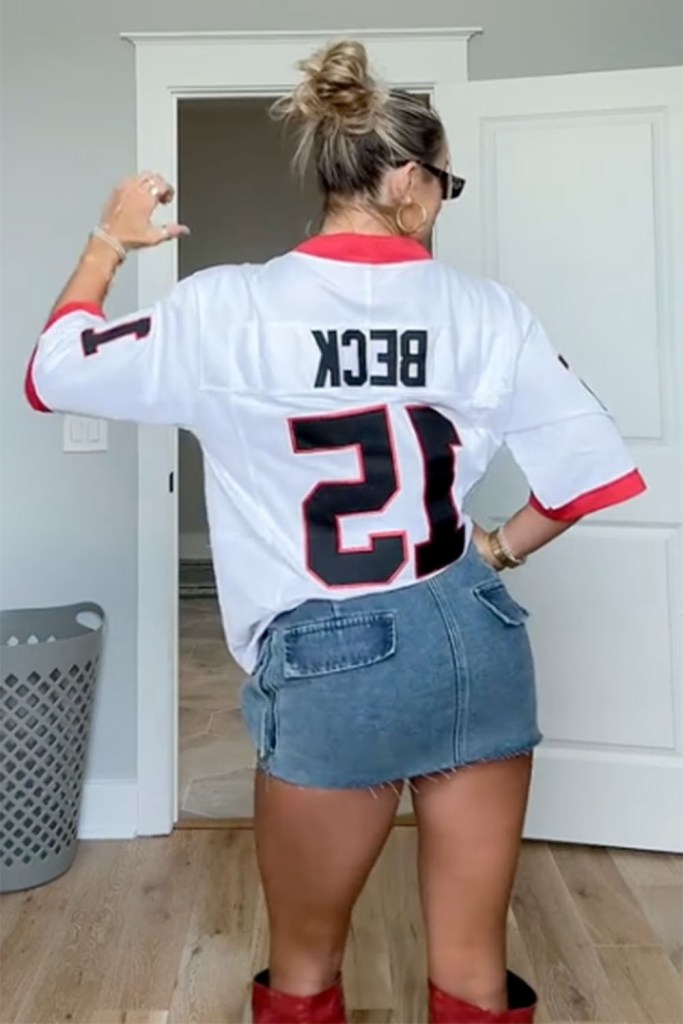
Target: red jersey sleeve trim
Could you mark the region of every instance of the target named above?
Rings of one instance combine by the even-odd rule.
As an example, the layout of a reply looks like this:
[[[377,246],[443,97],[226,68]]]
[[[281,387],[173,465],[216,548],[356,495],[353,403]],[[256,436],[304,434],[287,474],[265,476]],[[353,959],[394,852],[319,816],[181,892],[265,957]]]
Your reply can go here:
[[[52,410],[43,402],[38,393],[35,384],[33,376],[33,368],[37,353],[37,345],[33,352],[27,368],[24,385],[25,396],[30,406],[36,411],[49,414]]]
[[[105,319],[105,312],[99,304],[86,302],[70,302],[57,309],[48,320],[43,330],[43,333],[59,320],[68,315],[75,312],[84,312]]]
[[[72,302],[64,305],[56,310],[49,319],[43,329],[43,334],[59,320],[68,315],[75,312],[84,312],[104,319],[105,315],[101,306],[95,303],[83,302]],[[25,395],[30,406],[36,411],[49,414],[52,410],[42,401],[36,387],[33,372],[38,349],[36,345],[29,362],[25,377],[24,387]]]
[[[544,507],[532,493],[530,499],[530,504],[536,511],[550,519],[560,521],[572,521],[628,500],[644,492],[647,486],[639,471],[635,469],[628,474],[618,479],[584,494],[578,497],[562,507],[551,509]]]

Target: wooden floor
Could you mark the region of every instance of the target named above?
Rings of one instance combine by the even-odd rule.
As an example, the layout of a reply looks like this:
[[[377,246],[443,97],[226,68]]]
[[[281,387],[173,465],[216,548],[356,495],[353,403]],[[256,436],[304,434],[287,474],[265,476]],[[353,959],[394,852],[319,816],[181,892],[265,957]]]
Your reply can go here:
[[[185,829],[168,838],[82,844],[76,864],[63,878],[37,890],[4,896],[0,902],[1,1024],[37,1024],[66,1021],[76,1024],[214,1024],[248,1021],[248,980],[264,963],[266,943],[263,906],[255,868],[252,833],[248,830]],[[541,1022],[608,1022],[681,1024],[683,863],[675,857],[531,843],[524,848],[510,923],[510,964],[539,988]],[[415,832],[411,827],[398,827],[356,910],[345,975],[353,1022],[416,1024],[425,1020],[424,953],[414,874]]]

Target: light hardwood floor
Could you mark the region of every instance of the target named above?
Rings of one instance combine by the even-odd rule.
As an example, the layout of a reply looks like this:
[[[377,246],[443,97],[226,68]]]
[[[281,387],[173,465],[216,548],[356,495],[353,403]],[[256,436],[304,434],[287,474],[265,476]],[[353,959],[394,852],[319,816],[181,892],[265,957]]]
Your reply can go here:
[[[248,1021],[248,984],[251,974],[265,963],[266,937],[263,904],[256,872],[251,830],[184,829],[167,838],[82,844],[75,865],[63,878],[37,890],[4,896],[0,901],[0,1021],[4,1024],[219,1024]],[[529,843],[524,847],[510,922],[510,959],[512,967],[534,982],[541,995],[539,1022],[571,1022],[679,1024],[683,1018],[681,1003],[683,861],[670,856]],[[425,1020],[424,950],[414,870],[415,830],[397,826],[356,910],[345,972],[348,1003],[356,1024],[419,1024]]]

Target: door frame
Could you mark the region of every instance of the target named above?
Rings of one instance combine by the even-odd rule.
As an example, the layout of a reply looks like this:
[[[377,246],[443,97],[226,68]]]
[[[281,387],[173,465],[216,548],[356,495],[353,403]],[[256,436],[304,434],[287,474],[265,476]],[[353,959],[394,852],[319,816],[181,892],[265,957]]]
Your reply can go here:
[[[445,28],[437,29],[254,32],[124,33],[121,37],[136,46],[137,116],[137,167],[155,169],[174,182],[177,176],[177,107],[180,99],[278,95],[290,89],[298,79],[296,64],[311,51],[339,38],[356,38],[367,44],[374,65],[387,81],[431,95],[442,85],[468,81],[468,42],[481,28]],[[169,834],[178,818],[178,488],[170,489],[169,480],[177,480],[178,433],[176,428],[141,426],[138,431],[138,594],[137,659],[137,834],[144,835]],[[138,259],[138,305],[144,309],[173,288],[178,278],[178,246],[170,244]],[[175,204],[164,211],[169,219],[176,219]]]

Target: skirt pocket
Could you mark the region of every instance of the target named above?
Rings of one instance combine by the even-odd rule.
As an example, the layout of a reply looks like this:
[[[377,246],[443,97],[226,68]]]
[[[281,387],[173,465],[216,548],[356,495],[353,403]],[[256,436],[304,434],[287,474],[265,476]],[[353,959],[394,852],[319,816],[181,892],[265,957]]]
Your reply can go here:
[[[493,579],[479,584],[473,588],[473,594],[478,601],[487,608],[500,620],[508,626],[519,626],[524,625],[529,616],[529,612],[513,598],[501,580]]]
[[[282,631],[284,650],[283,676],[285,680],[301,680],[370,667],[390,658],[396,652],[396,626],[394,612],[378,612],[374,613],[342,614],[286,628]]]

